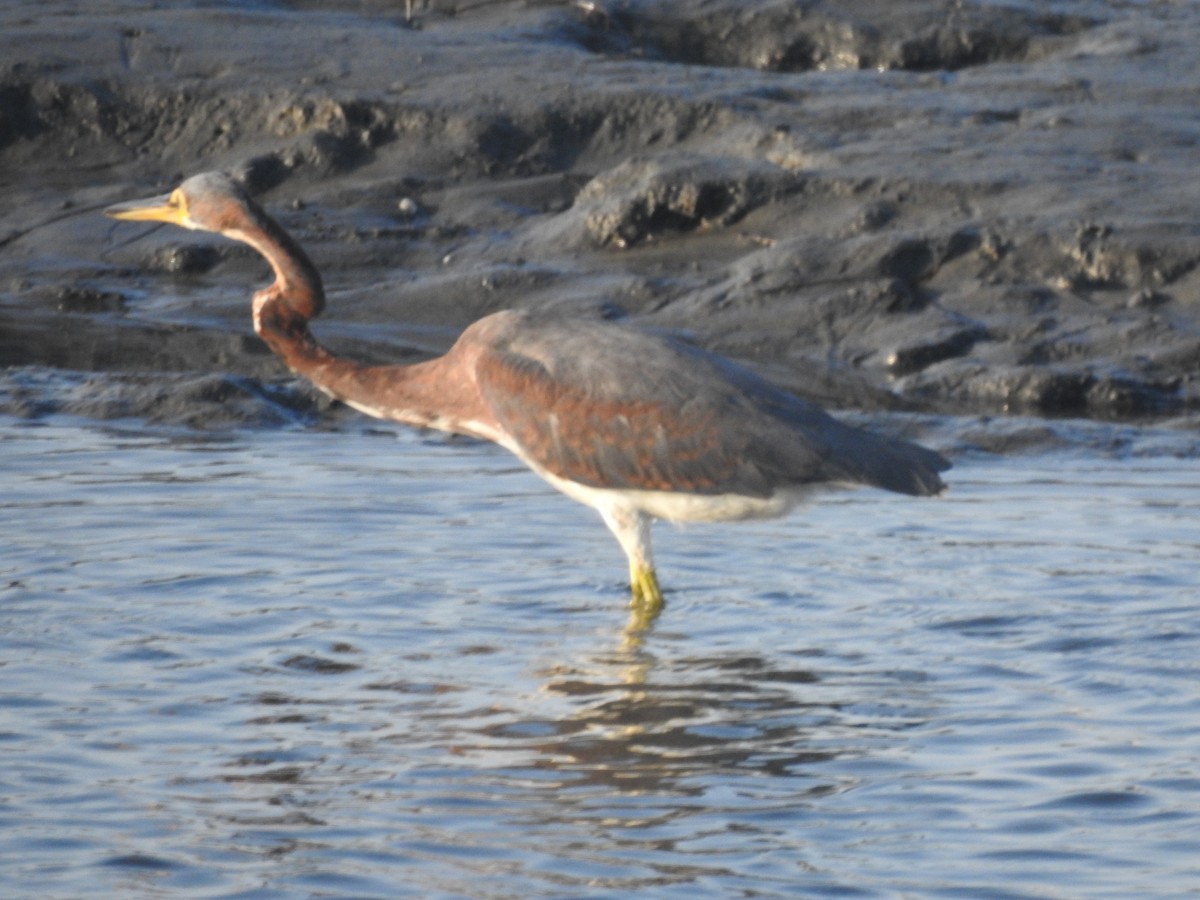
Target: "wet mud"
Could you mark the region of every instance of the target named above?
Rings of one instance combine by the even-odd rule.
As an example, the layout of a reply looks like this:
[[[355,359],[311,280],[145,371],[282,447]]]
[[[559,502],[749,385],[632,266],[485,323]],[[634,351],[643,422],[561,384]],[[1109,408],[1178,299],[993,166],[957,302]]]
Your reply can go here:
[[[401,3],[60,3],[0,9],[0,378],[0,407],[27,416],[60,410],[101,417],[130,415],[203,427],[268,423],[335,415],[272,359],[250,331],[248,296],[268,273],[246,248],[176,230],[110,222],[99,214],[105,204],[164,191],[193,172],[222,168],[240,177],[307,247],[327,279],[331,305],[314,331],[336,350],[376,360],[411,360],[441,351],[468,322],[502,307],[562,308],[670,331],[750,363],[785,386],[835,407],[981,416],[1011,414],[1195,422],[1200,404],[1200,185],[1197,177],[1200,8],[1184,3],[731,2],[417,3],[410,22]]]

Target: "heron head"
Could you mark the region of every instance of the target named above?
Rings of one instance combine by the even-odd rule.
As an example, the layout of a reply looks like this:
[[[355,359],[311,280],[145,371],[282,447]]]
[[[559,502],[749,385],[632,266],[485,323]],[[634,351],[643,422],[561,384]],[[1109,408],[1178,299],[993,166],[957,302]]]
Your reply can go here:
[[[225,174],[217,172],[209,172],[190,177],[169,194],[113,205],[104,210],[106,215],[120,220],[165,222],[190,229],[222,233],[237,227],[238,222],[244,220],[249,203],[248,197],[240,186]]]

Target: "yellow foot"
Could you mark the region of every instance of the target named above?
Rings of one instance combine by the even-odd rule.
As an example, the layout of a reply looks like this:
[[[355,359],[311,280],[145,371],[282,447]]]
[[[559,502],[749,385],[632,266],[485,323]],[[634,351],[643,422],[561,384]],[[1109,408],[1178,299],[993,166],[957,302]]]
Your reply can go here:
[[[638,605],[652,607],[661,611],[664,601],[655,572],[652,568],[646,567],[631,568],[631,606]]]
[[[651,625],[661,612],[664,606],[663,596],[653,568],[631,568],[631,595],[630,604],[631,616],[629,628],[635,631],[640,631]]]

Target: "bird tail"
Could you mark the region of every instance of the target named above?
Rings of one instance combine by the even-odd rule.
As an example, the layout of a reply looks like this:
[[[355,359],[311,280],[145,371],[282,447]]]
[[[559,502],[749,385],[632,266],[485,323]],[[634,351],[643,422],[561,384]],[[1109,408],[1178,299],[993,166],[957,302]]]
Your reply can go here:
[[[951,463],[939,453],[916,444],[898,439],[884,437],[854,429],[854,452],[833,456],[836,465],[848,470],[853,480],[886,490],[913,496],[928,496],[940,494],[946,486],[939,473],[951,468]]]

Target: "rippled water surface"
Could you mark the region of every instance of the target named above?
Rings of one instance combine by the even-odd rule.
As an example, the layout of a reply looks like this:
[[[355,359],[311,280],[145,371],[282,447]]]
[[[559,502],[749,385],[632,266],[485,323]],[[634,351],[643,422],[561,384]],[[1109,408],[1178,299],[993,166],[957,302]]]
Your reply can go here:
[[[1062,453],[1017,458],[961,457],[946,498],[923,502],[871,492],[834,494],[789,521],[657,531],[660,571],[669,592],[665,617],[639,640],[624,633],[624,559],[594,513],[553,493],[497,449],[393,433],[249,432],[219,439],[54,421],[0,421],[0,879],[8,896],[472,897],[1113,896],[1177,895],[1200,886],[1200,617],[1197,612],[1200,493],[1194,457]]]

